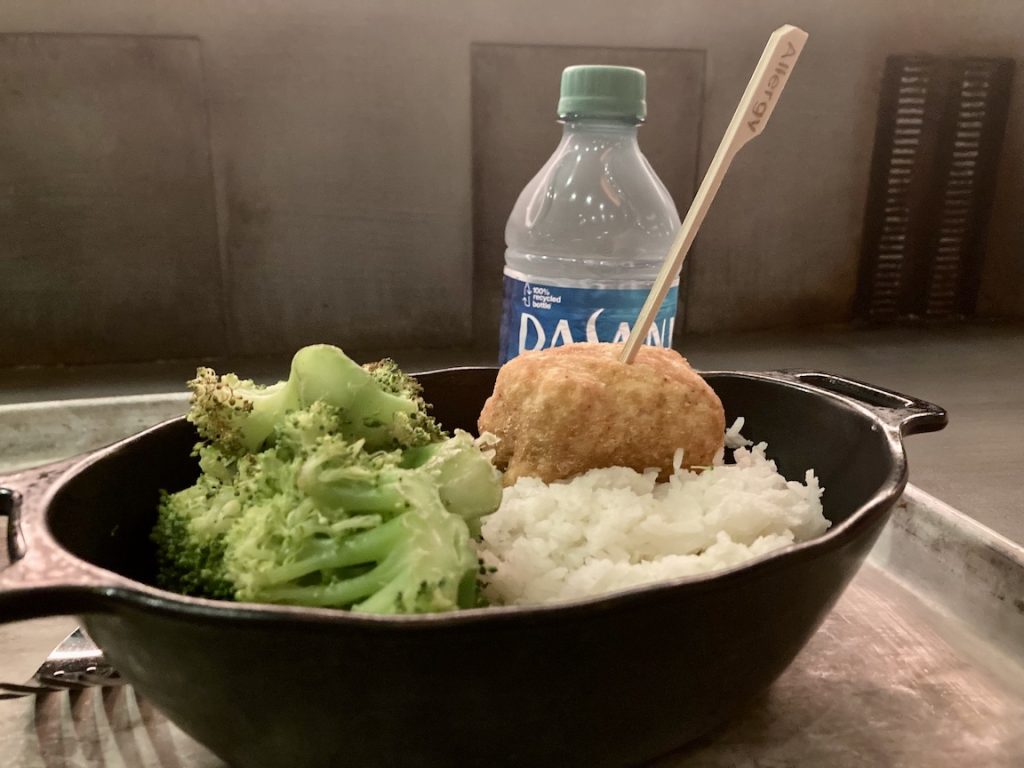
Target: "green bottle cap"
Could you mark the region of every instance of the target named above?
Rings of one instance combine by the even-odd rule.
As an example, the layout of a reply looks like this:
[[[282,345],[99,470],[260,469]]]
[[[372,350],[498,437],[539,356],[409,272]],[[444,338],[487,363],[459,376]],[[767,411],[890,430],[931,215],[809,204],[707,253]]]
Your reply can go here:
[[[558,115],[560,119],[583,118],[607,118],[616,119],[631,118],[643,121],[646,116],[646,78],[644,70],[628,67],[597,65],[580,65],[566,68],[562,73],[560,99],[558,105]]]

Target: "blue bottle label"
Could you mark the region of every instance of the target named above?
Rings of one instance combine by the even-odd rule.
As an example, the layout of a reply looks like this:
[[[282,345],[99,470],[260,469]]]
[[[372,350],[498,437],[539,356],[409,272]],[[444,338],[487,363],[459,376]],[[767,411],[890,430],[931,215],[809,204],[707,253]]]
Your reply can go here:
[[[534,280],[506,268],[500,343],[500,362],[504,363],[525,351],[537,350],[578,342],[624,342],[628,339],[633,323],[648,294],[648,288],[620,289],[565,287]],[[671,347],[678,297],[678,283],[671,288],[652,325],[646,340],[648,345]]]

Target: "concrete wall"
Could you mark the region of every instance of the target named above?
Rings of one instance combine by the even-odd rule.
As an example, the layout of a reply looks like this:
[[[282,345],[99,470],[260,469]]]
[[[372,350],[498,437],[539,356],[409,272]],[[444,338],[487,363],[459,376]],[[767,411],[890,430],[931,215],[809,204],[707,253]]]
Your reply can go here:
[[[630,4],[583,0],[307,0],[296,2],[261,0],[6,0],[0,7],[0,33],[52,33],[181,36],[199,41],[217,236],[216,252],[206,256],[193,303],[223,317],[216,346],[241,355],[283,350],[314,339],[352,345],[465,343],[471,341],[473,293],[470,44],[476,42],[669,48],[707,51],[700,166],[703,173],[769,32],[783,22],[798,24],[812,33],[803,57],[765,134],[740,154],[692,254],[686,296],[689,331],[844,322],[852,305],[880,76],[887,54],[918,52],[1024,57],[1024,6],[1017,0],[824,2],[820,0],[650,0]],[[980,307],[982,314],[1022,316],[1024,301],[1024,77],[1017,76],[995,205]],[[82,312],[103,312],[126,297],[113,290],[89,309],[53,301],[54,340],[37,353],[0,329],[2,362],[67,362],[181,354],[173,345],[155,351],[129,345],[112,354],[98,335],[61,344],[61,329]],[[193,333],[170,315],[164,320],[175,333]],[[216,299],[209,297],[207,283],[219,285]],[[0,242],[0,260],[12,258]]]

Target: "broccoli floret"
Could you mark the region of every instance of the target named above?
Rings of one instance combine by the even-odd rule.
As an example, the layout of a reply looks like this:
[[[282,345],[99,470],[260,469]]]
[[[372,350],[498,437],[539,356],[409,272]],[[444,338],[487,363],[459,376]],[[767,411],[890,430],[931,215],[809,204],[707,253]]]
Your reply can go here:
[[[286,413],[298,407],[298,399],[290,381],[264,387],[249,379],[241,379],[232,373],[221,376],[209,367],[200,367],[188,385],[192,393],[187,419],[193,424],[201,437],[215,445],[226,454],[239,455],[259,449],[273,431],[275,424]]]
[[[304,494],[315,501],[319,509],[342,509],[348,512],[370,512],[390,515],[405,510],[407,501],[397,485],[402,475],[399,465],[401,458],[401,452],[376,452],[371,454],[364,451],[362,441],[347,443],[341,436],[332,436],[326,440],[301,463],[296,480],[297,487]]]
[[[337,436],[326,438],[316,451],[312,452],[302,466],[297,481],[300,490],[318,502],[321,508],[340,507],[344,509],[388,513],[402,510],[407,501],[397,483],[412,470],[430,477],[446,510],[470,522],[495,510],[501,502],[500,474],[468,433],[459,430],[448,440],[400,451],[365,454],[360,443],[349,444]]]
[[[427,413],[416,382],[397,369],[392,361],[383,361],[369,370],[352,361],[337,347],[322,344],[304,347],[294,355],[288,380],[269,386],[260,385],[232,374],[219,375],[211,368],[199,368],[195,378],[189,382],[192,396],[188,419],[195,425],[200,436],[218,446],[225,454],[239,455],[260,450],[273,438],[276,428],[290,412],[307,408],[319,401],[337,408],[338,422],[333,428],[349,439],[364,439],[367,450],[413,447],[444,438],[442,430]]]
[[[417,407],[407,418],[396,423],[396,437],[400,445],[407,447],[423,445],[443,440],[448,436],[440,426],[428,413],[430,406],[422,398],[422,387],[416,379],[401,371],[396,362],[389,358],[363,366],[385,391],[415,403]]]
[[[195,486],[163,497],[153,537],[160,551],[160,586],[190,594],[263,602],[325,606],[380,613],[445,610],[476,605],[476,559],[469,535],[476,518],[495,509],[501,497],[500,476],[466,432],[439,442],[372,450],[365,435],[352,435],[350,412],[321,398],[305,406],[300,394],[297,407],[276,419],[257,449],[238,454],[217,440],[197,448],[202,475]],[[375,367],[379,375],[390,370],[388,397],[419,398],[418,385],[387,362]],[[425,403],[415,412],[426,414]],[[402,382],[401,394],[393,389]]]
[[[222,534],[226,531],[232,518],[242,512],[230,485],[224,485],[212,475],[203,473],[194,486],[173,494],[162,492],[156,524],[151,535],[157,550],[157,583],[164,588],[188,595],[226,599],[233,597],[235,589],[224,573],[223,562],[225,546]]]
[[[322,513],[311,503],[286,512],[295,518],[282,525],[282,509],[269,506],[253,507],[229,533],[225,567],[238,586],[237,597],[242,600],[342,608],[375,613],[402,613],[451,610],[461,605],[468,607],[476,597],[464,582],[470,581],[477,563],[466,522],[446,510],[428,476],[409,471],[394,484],[405,500],[404,510],[372,528],[353,534],[348,530],[334,530],[331,517]]]

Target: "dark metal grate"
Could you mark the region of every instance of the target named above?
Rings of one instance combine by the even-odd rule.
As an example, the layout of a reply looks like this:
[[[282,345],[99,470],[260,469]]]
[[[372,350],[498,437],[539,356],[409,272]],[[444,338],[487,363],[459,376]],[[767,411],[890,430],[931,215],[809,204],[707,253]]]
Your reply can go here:
[[[857,313],[862,320],[883,321],[914,317],[945,319],[973,314],[976,301],[986,229],[1009,102],[1013,63],[1011,59],[945,58],[925,56],[896,56],[888,58],[883,81],[865,223]]]

